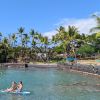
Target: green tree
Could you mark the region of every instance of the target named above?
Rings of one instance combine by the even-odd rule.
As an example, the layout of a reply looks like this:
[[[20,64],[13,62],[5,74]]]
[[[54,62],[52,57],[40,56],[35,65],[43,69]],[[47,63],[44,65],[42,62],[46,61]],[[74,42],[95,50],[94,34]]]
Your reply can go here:
[[[98,15],[94,15],[92,16],[96,19],[97,25],[97,26],[90,29],[90,32],[96,31],[100,31],[100,17]]]
[[[0,31],[0,44],[2,41],[2,33]]]
[[[15,33],[13,33],[11,38],[13,43],[12,42],[13,45],[11,46],[15,47],[17,42],[17,38]]]
[[[77,53],[78,52],[80,54],[85,55],[83,56],[89,55],[89,56],[93,54],[94,54],[95,50],[95,48],[94,47],[87,44],[86,44],[82,46],[78,49]]]
[[[24,48],[23,52],[23,56],[25,60],[26,63],[27,61],[29,52],[28,49],[28,44],[30,41],[29,42],[29,38],[28,34],[23,34],[23,44]]]
[[[9,52],[8,54],[9,47],[9,43],[7,38],[5,36],[4,39],[2,41],[2,57],[1,57],[3,62],[7,62],[8,58],[7,60],[8,56]]]
[[[18,30],[19,37],[21,37],[21,55],[22,59],[20,60],[23,60],[23,38],[24,28],[22,27],[21,26]]]
[[[12,50],[13,48],[12,52],[14,54],[12,54],[13,56],[12,59],[13,57],[14,63],[17,58],[16,53],[17,55],[16,48],[17,38],[15,33],[13,33],[11,37],[12,41]]]

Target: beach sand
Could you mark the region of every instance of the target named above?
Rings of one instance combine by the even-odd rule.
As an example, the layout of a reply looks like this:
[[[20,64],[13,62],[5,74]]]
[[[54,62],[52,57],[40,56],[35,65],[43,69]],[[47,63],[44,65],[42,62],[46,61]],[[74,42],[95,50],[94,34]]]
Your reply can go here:
[[[91,64],[98,66],[100,66],[100,62],[96,62],[95,60],[78,60],[77,63],[85,65],[93,65]]]

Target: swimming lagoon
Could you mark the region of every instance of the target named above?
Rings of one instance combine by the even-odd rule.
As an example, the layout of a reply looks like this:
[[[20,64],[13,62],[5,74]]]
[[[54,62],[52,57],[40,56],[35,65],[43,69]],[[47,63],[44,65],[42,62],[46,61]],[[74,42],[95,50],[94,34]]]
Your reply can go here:
[[[12,81],[16,81],[17,82],[21,80],[22,81],[23,81],[24,86],[23,91],[28,91],[32,93],[28,95],[12,94],[4,93],[6,94],[0,93],[0,100],[100,100],[100,92],[97,92],[100,90],[100,86],[97,86],[95,85],[100,83],[100,79],[95,77],[84,75],[82,75],[78,73],[69,72],[61,70],[59,70],[52,68],[30,68],[26,69],[22,68],[17,69],[11,68],[9,69],[1,69],[0,72],[0,91],[1,89],[5,89],[9,87],[10,87]]]

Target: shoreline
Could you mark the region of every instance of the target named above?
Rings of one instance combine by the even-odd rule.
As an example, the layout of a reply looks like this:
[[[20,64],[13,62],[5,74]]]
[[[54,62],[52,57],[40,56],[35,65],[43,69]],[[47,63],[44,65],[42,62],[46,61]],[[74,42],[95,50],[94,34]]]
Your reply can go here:
[[[16,67],[20,68],[31,67],[44,68],[57,68],[57,63],[0,63],[1,68],[2,67],[5,67],[10,68],[8,67],[16,68]]]
[[[72,72],[79,73],[85,75],[95,76],[99,78],[100,78],[100,68],[96,68],[99,66],[94,66],[90,65],[92,66],[88,65],[81,64],[77,65],[69,65],[65,63],[64,64],[56,63],[32,63],[34,64],[31,63],[26,63],[28,65],[27,69],[29,66],[29,68],[33,67],[38,68],[57,68],[58,70],[62,70]],[[4,68],[2,67],[7,68],[25,68],[25,64],[25,63],[6,63],[0,63],[1,68]]]
[[[59,63],[58,65],[59,69],[71,72],[79,73],[85,75],[95,76],[100,78],[100,67],[99,69],[100,66],[86,65],[82,64],[76,65],[78,64],[74,65],[69,65],[66,63],[61,64]]]
[[[91,77],[96,77],[100,78],[100,75],[92,73],[80,71],[74,70],[70,70],[70,72],[78,73],[84,75],[93,76]]]
[[[93,65],[100,66],[100,62],[95,60],[77,60],[77,63],[85,65]]]

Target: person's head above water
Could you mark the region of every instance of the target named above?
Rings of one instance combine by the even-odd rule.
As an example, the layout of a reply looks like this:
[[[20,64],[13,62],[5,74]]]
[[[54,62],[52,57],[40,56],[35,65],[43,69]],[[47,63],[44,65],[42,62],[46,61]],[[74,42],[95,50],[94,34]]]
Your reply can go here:
[[[22,81],[19,81],[19,84],[22,84]]]
[[[17,83],[14,81],[13,81],[11,86],[12,90],[16,90],[17,88]]]
[[[12,81],[12,84],[18,84],[14,81]]]

